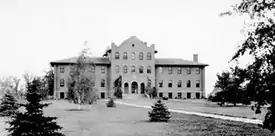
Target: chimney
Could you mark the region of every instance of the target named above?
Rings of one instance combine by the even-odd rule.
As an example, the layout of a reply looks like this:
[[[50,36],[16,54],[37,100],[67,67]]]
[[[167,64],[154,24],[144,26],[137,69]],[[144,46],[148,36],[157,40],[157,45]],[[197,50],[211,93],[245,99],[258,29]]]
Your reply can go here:
[[[194,54],[193,56],[193,60],[194,62],[198,62],[198,54]]]

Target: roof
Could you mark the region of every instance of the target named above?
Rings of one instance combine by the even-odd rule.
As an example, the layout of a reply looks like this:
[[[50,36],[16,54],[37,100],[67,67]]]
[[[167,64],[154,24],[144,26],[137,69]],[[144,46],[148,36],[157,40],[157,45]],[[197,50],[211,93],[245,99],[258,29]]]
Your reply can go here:
[[[69,58],[56,61],[51,62],[49,63],[53,66],[55,64],[72,64],[77,62],[77,57],[73,57]],[[89,58],[93,63],[98,64],[110,64],[109,58],[103,57],[89,57]]]
[[[208,64],[205,64],[198,62],[186,60],[175,58],[157,58],[156,57],[155,62],[156,60],[155,65],[179,65],[194,66],[208,66]]]
[[[187,60],[171,58],[156,58],[155,61],[155,65],[162,65],[167,66],[165,65],[174,66],[207,66],[209,65],[198,62],[191,61]],[[90,59],[93,63],[98,64],[102,64],[106,65],[111,64],[109,60],[109,58],[103,57],[90,57]],[[56,61],[51,62],[49,63],[53,66],[55,64],[71,64],[76,63],[77,57],[73,57],[69,58]]]

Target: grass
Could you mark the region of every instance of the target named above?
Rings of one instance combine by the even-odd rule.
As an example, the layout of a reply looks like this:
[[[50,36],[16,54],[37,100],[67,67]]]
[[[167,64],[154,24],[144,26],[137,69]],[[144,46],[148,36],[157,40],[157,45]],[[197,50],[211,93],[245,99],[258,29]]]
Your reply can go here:
[[[185,100],[175,101],[167,100],[169,101],[165,101],[165,102],[169,108],[177,110],[182,110],[196,112],[207,113],[219,115],[224,115],[234,117],[238,117],[254,119],[258,119],[263,120],[266,112],[266,108],[262,108],[262,113],[260,114],[255,114],[255,112],[251,110],[251,107],[249,106],[220,106],[215,103],[207,102],[192,102],[189,100]],[[155,100],[145,100],[145,99],[141,101],[126,100],[122,100],[125,102],[138,104],[143,105],[147,105],[147,106],[151,105],[157,101]]]
[[[172,113],[172,117],[168,123],[156,123],[148,122],[148,111],[151,109],[138,108],[116,104],[116,108],[106,108],[106,101],[100,101],[96,104],[88,107],[84,107],[84,110],[79,111],[74,109],[78,107],[65,101],[53,101],[53,104],[44,110],[46,116],[53,116],[58,117],[57,123],[63,127],[61,131],[67,136],[88,136],[92,135],[97,136],[163,136],[202,135],[210,136],[221,135],[253,135],[257,136],[266,135],[273,135],[267,130],[265,130],[258,126],[253,124],[249,124],[202,117],[198,116],[181,114],[177,113]]]

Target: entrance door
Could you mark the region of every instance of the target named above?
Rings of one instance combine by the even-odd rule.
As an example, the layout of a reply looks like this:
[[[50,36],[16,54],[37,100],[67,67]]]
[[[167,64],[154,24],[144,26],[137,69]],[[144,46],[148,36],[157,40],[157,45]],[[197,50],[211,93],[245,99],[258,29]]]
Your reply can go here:
[[[60,92],[60,99],[64,99],[65,98],[64,93],[65,92]]]
[[[137,82],[133,81],[135,82],[132,82],[131,87],[132,85],[131,89],[131,93],[134,94],[136,93],[137,95],[138,91],[138,86]]]
[[[141,94],[144,94],[145,92],[145,84],[143,83],[142,82],[140,87],[141,89]]]
[[[191,97],[191,93],[187,93],[187,99],[190,99]]]
[[[172,93],[173,92],[169,92],[168,95],[169,99],[172,99],[173,98]]]

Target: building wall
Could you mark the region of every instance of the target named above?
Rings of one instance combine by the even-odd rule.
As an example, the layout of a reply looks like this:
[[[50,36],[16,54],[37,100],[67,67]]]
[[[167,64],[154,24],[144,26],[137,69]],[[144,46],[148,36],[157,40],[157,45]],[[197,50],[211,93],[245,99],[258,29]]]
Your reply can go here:
[[[154,55],[155,47],[154,45],[148,46],[147,45],[147,44],[135,39],[131,39],[126,41],[119,46],[117,46],[114,44],[112,44],[111,61],[111,71],[112,69],[111,76],[111,81],[114,82],[121,74],[122,78],[122,89],[124,92],[124,83],[128,83],[129,87],[129,92],[131,89],[131,83],[135,81],[137,82],[138,86],[139,94],[140,92],[141,83],[147,84],[147,78],[149,78],[153,87],[155,84],[155,59]],[[125,51],[127,53],[128,59],[126,60],[122,59]],[[143,65],[143,74],[139,73],[139,67]],[[151,60],[147,60],[147,53],[151,53]],[[147,73],[147,69],[149,65],[151,68],[151,73],[149,74]],[[140,60],[139,55],[142,51],[143,55],[143,60]],[[115,59],[116,53],[119,53],[119,59]],[[124,73],[124,66],[127,66],[127,73]],[[135,72],[131,72],[132,66],[135,66]],[[136,54],[133,60],[132,53]],[[117,66],[119,66],[119,71],[117,74]]]
[[[197,67],[171,66],[157,66],[156,69],[156,85],[158,92],[159,93],[163,93],[163,96],[168,97],[168,92],[172,93],[172,97],[174,98],[178,96],[177,92],[178,93],[181,93],[182,97],[183,98],[187,98],[187,93],[191,93],[191,98],[196,98],[196,93],[200,93],[200,97],[204,96],[204,78],[203,80],[204,69]],[[187,81],[190,80],[191,82],[191,86],[189,87],[187,87]],[[161,88],[159,85],[160,80],[164,81],[163,82],[163,86]],[[168,84],[171,79],[172,83],[172,87],[168,87]],[[168,71],[169,67],[172,69],[172,74],[169,74]],[[191,71],[191,74],[189,74],[188,75],[187,70],[189,67]],[[178,81],[181,80],[181,87],[178,87]],[[200,83],[199,87],[196,87],[196,82],[199,81]],[[178,74],[178,69],[180,68],[181,70],[181,74]],[[197,74],[197,69],[201,69],[200,70],[199,74]]]

